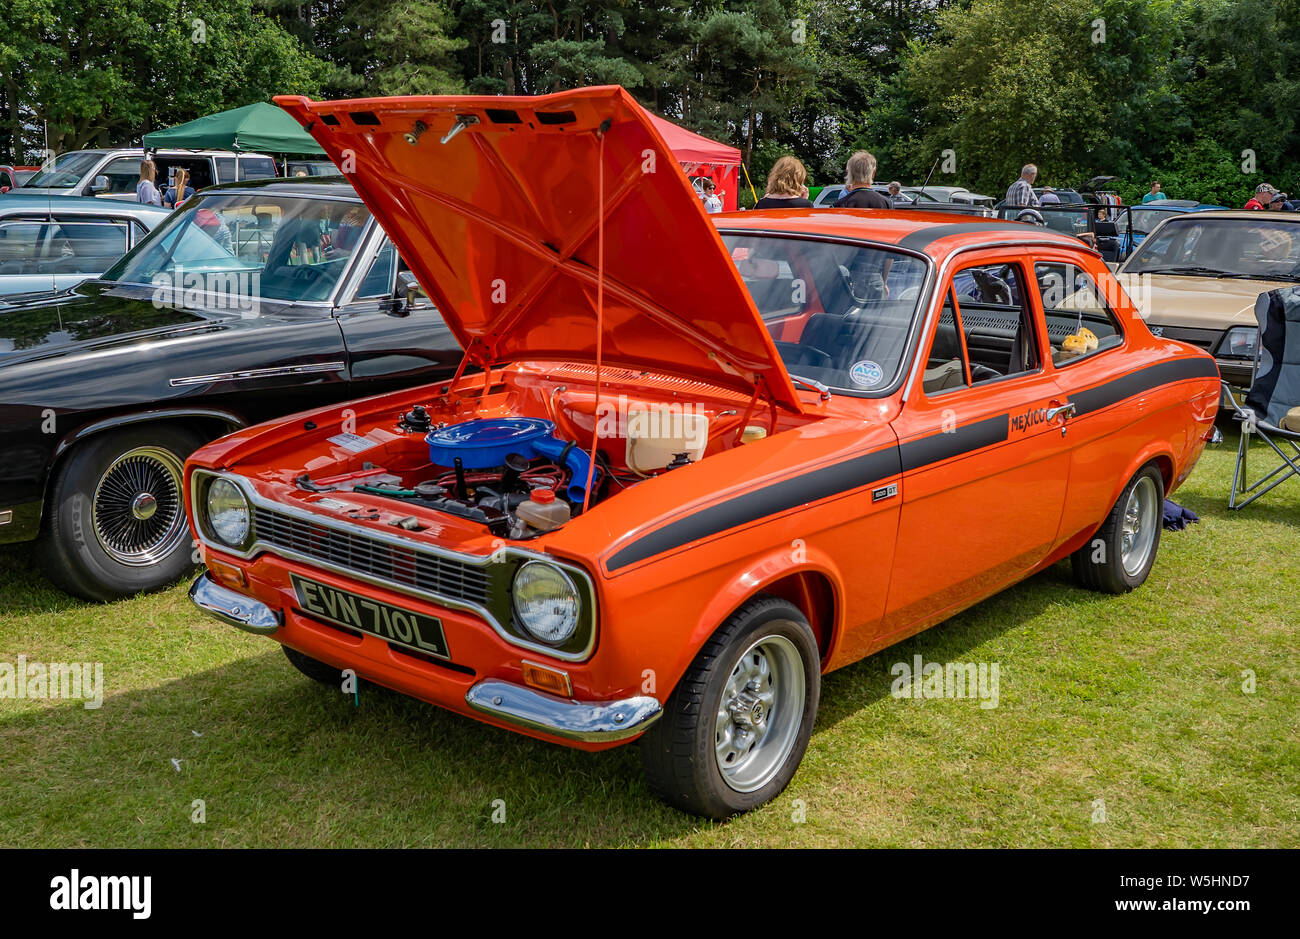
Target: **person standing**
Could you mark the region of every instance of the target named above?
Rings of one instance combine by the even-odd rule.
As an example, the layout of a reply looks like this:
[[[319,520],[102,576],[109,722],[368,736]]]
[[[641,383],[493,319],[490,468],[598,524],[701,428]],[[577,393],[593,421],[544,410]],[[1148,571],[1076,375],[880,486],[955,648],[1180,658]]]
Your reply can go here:
[[[1053,204],[1057,205],[1061,204],[1061,199],[1051,187],[1043,187],[1042,195],[1039,197],[1041,205],[1046,205]]]
[[[708,214],[716,214],[722,212],[723,207],[721,198],[716,193],[716,184],[712,179],[706,178],[701,183],[702,192],[701,199]]]
[[[156,172],[156,165],[151,159],[141,160],[139,180],[136,188],[137,203],[155,205],[161,206],[161,196],[155,184]]]
[[[1155,201],[1166,200],[1167,196],[1162,191],[1162,184],[1158,181],[1153,181],[1149,192],[1142,197],[1141,204],[1147,204]]]
[[[798,158],[788,155],[777,160],[769,173],[764,197],[755,204],[755,209],[798,208],[812,208],[812,202],[808,199],[807,178],[806,168]]]
[[[194,189],[188,186],[188,172],[182,168],[177,168],[174,174],[173,185],[168,188],[163,198],[163,206],[167,208],[177,208],[186,200],[194,195]]]
[[[889,209],[894,206],[889,198],[871,188],[873,184],[878,160],[868,151],[858,151],[851,155],[846,163],[846,184],[848,191],[835,204],[836,208]]]
[[[1027,164],[1022,167],[1020,177],[1008,187],[1005,198],[1005,202],[1008,207],[1027,207],[1038,208],[1042,205],[1033,190],[1033,184],[1037,176],[1037,167],[1033,164]]]

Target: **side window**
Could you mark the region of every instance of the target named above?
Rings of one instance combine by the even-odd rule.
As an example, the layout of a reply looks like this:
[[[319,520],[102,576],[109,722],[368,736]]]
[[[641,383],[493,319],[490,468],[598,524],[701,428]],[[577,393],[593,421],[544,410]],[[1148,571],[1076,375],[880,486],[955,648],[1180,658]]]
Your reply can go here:
[[[1034,267],[1046,320],[1053,361],[1059,366],[1122,344],[1124,331],[1093,277],[1083,268],[1069,262],[1038,262]]]
[[[135,193],[140,177],[140,166],[142,161],[140,157],[123,157],[112,161],[97,174],[107,176],[109,185],[108,192],[114,194]]]
[[[972,380],[975,385],[1013,375],[1037,370],[1040,366],[1037,341],[1032,312],[1024,289],[1025,275],[1019,263],[1009,262],[963,268],[954,275],[952,289],[956,299]]]
[[[44,247],[49,235],[50,225],[45,221],[33,219],[5,219],[0,222],[0,274],[17,274],[38,273],[37,260],[45,254]]]
[[[379,250],[358,287],[355,300],[393,297],[395,288],[396,266],[397,257],[393,244],[385,239],[383,247]]]
[[[969,383],[965,352],[965,344],[962,339],[960,314],[951,288],[946,297],[931,344],[922,382],[923,392],[930,397],[950,390],[968,387]]]
[[[54,231],[49,253],[49,270],[53,273],[100,273],[106,270],[126,251],[127,225],[123,222],[100,219],[84,219],[56,218]]]

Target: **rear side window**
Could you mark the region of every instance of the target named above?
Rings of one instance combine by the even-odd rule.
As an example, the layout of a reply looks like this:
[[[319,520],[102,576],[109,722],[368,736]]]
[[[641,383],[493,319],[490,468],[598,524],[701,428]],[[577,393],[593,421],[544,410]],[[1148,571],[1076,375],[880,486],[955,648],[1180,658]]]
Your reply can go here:
[[[141,157],[123,157],[109,162],[97,175],[107,176],[108,182],[108,192],[114,194],[134,193],[140,180]]]
[[[1038,262],[1035,266],[1035,275],[1045,315],[1053,361],[1059,367],[1123,344],[1123,332],[1119,322],[1091,274],[1077,265],[1066,262]]]
[[[102,219],[88,220],[56,218],[49,255],[49,270],[54,273],[100,273],[106,270],[125,253],[127,246],[127,226],[125,222]]]

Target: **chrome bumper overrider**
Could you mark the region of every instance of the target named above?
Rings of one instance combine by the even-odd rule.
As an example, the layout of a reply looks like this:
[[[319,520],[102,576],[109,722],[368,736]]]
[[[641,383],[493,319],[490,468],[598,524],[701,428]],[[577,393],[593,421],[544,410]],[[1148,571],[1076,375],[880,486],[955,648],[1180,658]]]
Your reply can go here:
[[[583,742],[610,742],[622,740],[640,733],[661,716],[662,707],[654,697],[639,696],[613,701],[587,703],[561,698],[495,679],[487,679],[474,685],[466,695],[466,701],[474,709],[511,724],[540,731],[550,735]]]
[[[205,571],[194,582],[189,591],[190,598],[197,606],[226,623],[259,635],[270,635],[281,627],[281,617],[278,612],[258,601],[222,586],[213,581]]]

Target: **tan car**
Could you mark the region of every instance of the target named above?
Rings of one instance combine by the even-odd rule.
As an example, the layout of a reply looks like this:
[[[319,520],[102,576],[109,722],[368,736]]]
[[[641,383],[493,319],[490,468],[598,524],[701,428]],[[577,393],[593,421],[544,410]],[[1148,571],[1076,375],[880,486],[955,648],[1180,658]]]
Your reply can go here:
[[[1118,277],[1154,334],[1187,342],[1213,353],[1223,378],[1235,386],[1248,387],[1256,350],[1257,324],[1253,308],[1259,293],[1300,282],[1300,213],[1227,210],[1178,214],[1160,223],[1118,270]]]

